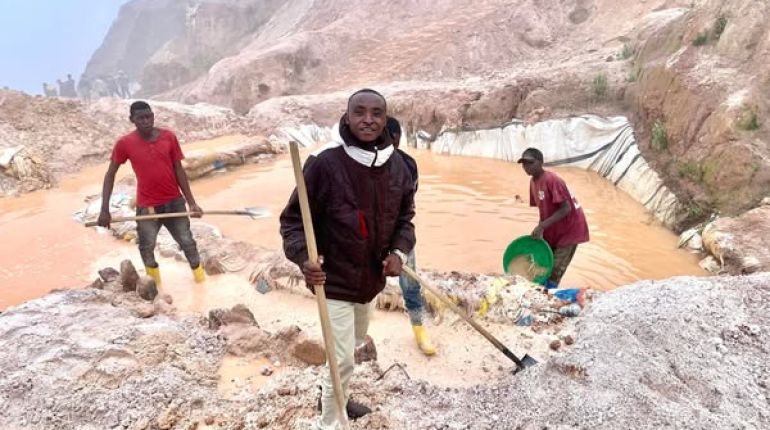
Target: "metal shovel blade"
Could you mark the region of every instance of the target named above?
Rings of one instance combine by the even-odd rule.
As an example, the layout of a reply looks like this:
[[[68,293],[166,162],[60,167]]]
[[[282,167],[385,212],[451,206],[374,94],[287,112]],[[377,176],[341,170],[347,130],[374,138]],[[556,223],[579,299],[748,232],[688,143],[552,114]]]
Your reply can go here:
[[[521,371],[539,364],[537,360],[527,354],[520,359],[519,363],[517,363],[517,367],[514,369],[512,373],[515,374]]]
[[[271,212],[268,208],[262,207],[249,207],[242,210],[243,211],[238,211],[244,215],[248,216],[252,219],[256,219],[267,218],[271,216]]]
[[[521,362],[524,368],[527,368],[532,367],[538,364],[537,360],[527,354],[523,357],[522,356]]]

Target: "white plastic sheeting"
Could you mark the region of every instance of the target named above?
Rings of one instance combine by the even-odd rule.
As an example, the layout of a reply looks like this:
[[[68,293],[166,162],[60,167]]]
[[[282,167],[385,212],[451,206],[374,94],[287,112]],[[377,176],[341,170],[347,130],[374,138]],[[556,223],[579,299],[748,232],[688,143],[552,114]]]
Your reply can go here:
[[[319,144],[323,144],[330,141],[339,134],[338,129],[338,123],[331,127],[322,127],[315,124],[307,124],[296,127],[284,127],[279,129],[282,138],[295,141],[300,145],[304,147],[309,148]]]
[[[572,166],[595,171],[638,201],[660,221],[670,227],[674,225],[677,212],[680,204],[672,192],[665,187],[661,178],[643,158],[637,145],[632,127],[627,118],[621,116],[606,118],[590,115],[586,115],[567,119],[551,120],[529,125],[516,121],[495,128],[479,129],[444,130],[434,137],[423,131],[416,133],[416,146],[421,149],[428,149],[438,154],[489,158],[515,162],[526,148],[534,147],[542,150],[547,166]],[[338,133],[336,125],[332,127],[322,127],[312,124],[280,130],[285,137],[307,147],[327,142]],[[406,144],[406,136],[402,136],[402,144]]]
[[[547,166],[573,166],[595,171],[643,204],[658,220],[671,227],[674,223],[679,203],[673,193],[665,187],[661,178],[648,164],[641,155],[630,122],[624,117],[603,118],[589,115],[559,120],[552,120],[529,125],[516,121],[496,128],[472,130],[445,130],[434,138],[421,131],[416,137],[418,148],[429,149],[438,154],[483,157],[515,162],[526,148],[534,147],[542,151]]]

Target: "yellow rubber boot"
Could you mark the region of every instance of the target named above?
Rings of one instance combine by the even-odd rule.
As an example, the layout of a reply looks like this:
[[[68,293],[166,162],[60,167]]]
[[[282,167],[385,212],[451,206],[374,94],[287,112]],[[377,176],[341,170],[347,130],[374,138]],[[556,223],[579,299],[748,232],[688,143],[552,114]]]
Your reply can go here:
[[[201,283],[205,281],[206,277],[205,271],[204,270],[201,263],[195,269],[193,269],[194,278],[196,283]]]
[[[156,285],[156,287],[160,287],[161,285],[161,277],[159,267],[151,268],[153,267],[145,267],[146,274],[151,277],[155,281]]]
[[[414,325],[412,326],[416,341],[420,349],[425,355],[430,356],[434,355],[437,351],[435,346],[432,343],[423,325]]]

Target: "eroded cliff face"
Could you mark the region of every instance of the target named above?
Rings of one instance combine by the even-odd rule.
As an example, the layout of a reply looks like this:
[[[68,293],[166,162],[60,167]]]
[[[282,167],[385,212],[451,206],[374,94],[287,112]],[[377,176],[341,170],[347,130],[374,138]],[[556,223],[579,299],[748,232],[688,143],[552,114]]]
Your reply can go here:
[[[249,37],[266,22],[283,2],[275,0],[229,0],[227,1],[212,1],[192,2],[187,6],[184,24],[184,32],[167,42],[148,60],[141,73],[142,91],[146,94],[156,94],[168,91],[190,82],[204,74],[221,59],[238,53]]]
[[[122,70],[133,79],[137,79],[152,56],[167,43],[185,32],[186,2],[174,0],[132,0],[122,7],[117,18],[112,25],[101,46],[97,49],[88,63],[84,74],[90,78],[106,76],[115,76],[118,71]]]
[[[770,88],[768,57],[770,53],[770,5],[764,2],[744,1],[725,2],[715,1],[701,1],[694,9],[684,12],[659,31],[640,37],[639,54],[636,61],[639,81],[631,87],[633,111],[637,120],[637,132],[644,137],[645,154],[666,177],[668,182],[682,198],[690,202],[690,218],[702,218],[713,211],[732,215],[756,206],[767,193],[770,182],[770,164],[767,127],[763,124],[769,114],[765,95]]]

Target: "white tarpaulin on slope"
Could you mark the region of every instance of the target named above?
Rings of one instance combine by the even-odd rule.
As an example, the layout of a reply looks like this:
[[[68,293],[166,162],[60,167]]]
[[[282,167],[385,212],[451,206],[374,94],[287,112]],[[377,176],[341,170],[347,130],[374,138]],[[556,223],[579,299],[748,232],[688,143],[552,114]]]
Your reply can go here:
[[[595,171],[637,200],[659,220],[670,228],[674,223],[679,203],[674,195],[664,186],[661,178],[645,161],[638,148],[632,126],[624,116],[605,118],[590,115],[565,119],[551,120],[529,125],[517,121],[496,128],[471,130],[446,130],[433,137],[422,131],[416,134],[417,148],[429,149],[438,154],[480,157],[516,162],[525,148],[534,147],[542,150],[547,166],[572,166]],[[281,130],[287,139],[296,141],[307,148],[327,142],[338,133],[336,124],[332,127],[322,127],[312,124],[294,128],[285,128]],[[402,136],[402,145],[406,144],[406,136]]]
[[[606,178],[641,203],[663,223],[670,226],[674,224],[678,203],[674,195],[664,186],[661,178],[647,163],[641,155],[631,125],[625,117],[603,118],[589,115],[565,119],[545,121],[530,126],[520,122],[513,122],[497,128],[473,130],[445,130],[433,138],[423,131],[417,134],[417,148],[427,148],[438,154],[483,157],[515,162],[526,148],[535,147],[543,152],[547,166],[572,166],[592,170]]]

